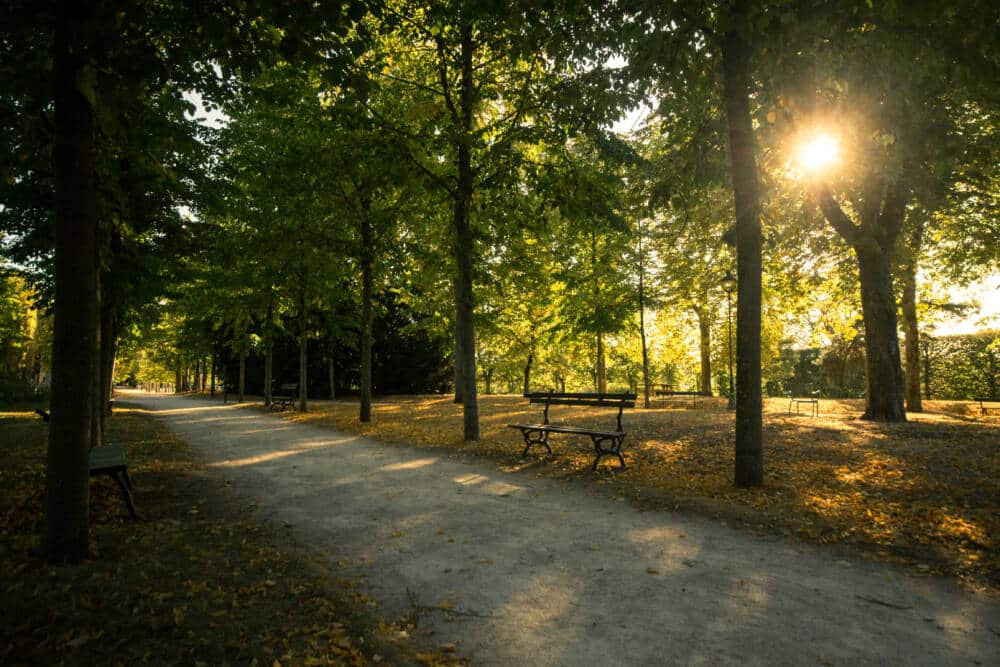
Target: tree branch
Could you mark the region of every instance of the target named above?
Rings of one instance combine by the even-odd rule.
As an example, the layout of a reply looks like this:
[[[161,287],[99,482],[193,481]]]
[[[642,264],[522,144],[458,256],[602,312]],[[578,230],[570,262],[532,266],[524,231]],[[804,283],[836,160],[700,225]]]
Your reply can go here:
[[[860,241],[861,231],[857,225],[850,219],[833,197],[828,186],[820,184],[815,187],[814,192],[819,206],[830,225],[852,246],[857,246]]]

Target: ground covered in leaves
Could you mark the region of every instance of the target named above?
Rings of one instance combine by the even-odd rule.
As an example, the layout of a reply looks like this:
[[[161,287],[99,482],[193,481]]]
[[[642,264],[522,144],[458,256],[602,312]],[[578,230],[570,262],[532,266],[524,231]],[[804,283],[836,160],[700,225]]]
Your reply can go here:
[[[449,646],[425,653],[409,642],[406,620],[391,625],[381,620],[356,581],[330,578],[323,563],[290,545],[278,529],[254,519],[256,508],[207,476],[188,448],[149,417],[128,409],[116,410],[106,440],[126,447],[140,521],[131,521],[114,482],[102,476],[91,483],[91,558],[77,566],[51,566],[41,557],[40,540],[44,495],[46,427],[30,410],[0,409],[0,604],[5,618],[0,628],[0,664],[189,664],[196,665],[253,664],[265,665],[458,664]]]
[[[462,442],[462,409],[446,396],[386,397],[376,401],[372,423],[359,423],[357,401],[312,402],[308,414],[285,412],[286,418],[368,435],[385,441],[438,448],[446,455],[462,453],[490,460],[503,469],[531,469],[544,476],[570,478],[633,501],[642,508],[693,511],[756,530],[814,542],[845,545],[875,558],[908,564],[917,572],[955,575],[974,588],[1000,588],[1000,417],[979,417],[977,403],[927,401],[924,414],[910,414],[908,424],[880,424],[857,419],[864,409],[860,401],[820,400],[818,417],[787,413],[788,400],[767,399],[765,410],[765,487],[749,490],[733,488],[734,418],[721,399],[655,399],[651,408],[627,410],[624,418],[627,470],[615,473],[617,461],[607,457],[597,473],[590,472],[592,444],[563,435],[552,435],[553,457],[536,447],[526,460],[521,458],[522,436],[507,423],[541,423],[541,409],[514,395],[480,397],[481,442]],[[609,429],[614,425],[614,411],[556,406],[549,412],[552,422]]]

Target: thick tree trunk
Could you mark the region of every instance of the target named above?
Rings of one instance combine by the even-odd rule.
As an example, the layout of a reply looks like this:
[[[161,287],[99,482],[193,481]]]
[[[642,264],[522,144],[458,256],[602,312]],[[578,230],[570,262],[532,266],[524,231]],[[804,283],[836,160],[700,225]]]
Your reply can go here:
[[[471,27],[466,25],[461,27],[461,53],[460,124],[457,149],[457,183],[454,213],[457,274],[457,336],[461,349],[463,416],[464,439],[468,441],[478,441],[480,437],[478,411],[477,380],[474,314],[473,273],[474,240],[470,217],[471,205],[474,188],[474,175],[471,162],[471,148],[475,95],[472,58],[474,47]]]
[[[862,419],[893,422],[906,421],[904,406],[904,386],[898,341],[896,309],[889,260],[885,252],[874,243],[860,245],[855,248],[859,267],[862,307],[865,331],[866,365],[867,376],[866,409]]]
[[[99,359],[98,338],[99,317],[96,178],[96,152],[93,133],[94,111],[88,99],[86,60],[93,36],[89,34],[92,3],[63,1],[56,3],[54,40],[52,45],[55,106],[55,141],[53,155],[55,177],[55,287],[52,360],[51,413],[46,463],[45,546],[49,562],[79,562],[87,556],[89,537],[89,484],[88,461]]]
[[[737,0],[730,17],[731,24],[723,39],[722,52],[724,87],[724,101],[729,131],[729,144],[736,219],[737,291],[735,467],[735,483],[739,488],[763,485],[763,446],[761,368],[761,275],[762,269],[759,191],[753,132],[749,108],[750,80],[749,74],[750,48],[742,33],[751,27],[744,2]]]
[[[182,364],[179,354],[176,360],[174,372],[175,373],[174,388],[174,393],[178,393],[182,390],[181,365]]]
[[[711,384],[712,380],[711,355],[711,331],[709,318],[706,312],[701,308],[696,308],[695,312],[698,322],[699,329],[700,365],[700,389],[702,394],[706,396],[712,396]]]
[[[372,403],[372,300],[374,264],[373,233],[371,222],[367,218],[361,221],[361,237],[362,241],[361,256],[362,279],[360,349],[360,411],[359,418],[362,423],[371,422]]]

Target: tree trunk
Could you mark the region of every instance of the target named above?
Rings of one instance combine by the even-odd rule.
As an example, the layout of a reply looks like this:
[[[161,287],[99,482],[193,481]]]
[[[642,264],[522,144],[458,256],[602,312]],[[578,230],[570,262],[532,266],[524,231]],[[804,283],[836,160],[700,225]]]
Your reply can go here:
[[[485,369],[484,374],[484,390],[486,395],[492,394],[492,379],[494,371],[492,367]]]
[[[299,388],[299,411],[303,413],[307,411],[307,343],[308,338],[306,329],[307,321],[305,309],[305,294],[303,289],[299,296]]]
[[[922,412],[921,389],[921,350],[919,336],[919,326],[916,299],[916,280],[917,266],[922,250],[924,234],[924,212],[918,209],[911,213],[912,224],[907,241],[907,261],[903,263],[902,270],[903,289],[901,306],[905,346],[905,358],[906,368],[905,372],[906,410],[914,412]]]
[[[265,344],[264,375],[263,397],[265,406],[270,406],[272,402],[273,372],[273,344],[272,335],[268,332],[268,338]]]
[[[181,390],[181,385],[182,381],[181,376],[181,360],[179,354],[176,360],[174,372],[175,372],[174,393],[179,393]]]
[[[472,56],[474,47],[471,27],[465,24],[461,29],[461,55],[460,126],[458,130],[457,161],[457,184],[454,210],[456,261],[458,271],[456,315],[458,333],[457,340],[461,348],[461,359],[464,439],[468,441],[478,441],[480,437],[478,411],[476,356],[474,316],[473,271],[474,240],[470,217],[471,205],[474,188],[474,175],[471,162],[471,146],[475,97]]]
[[[922,412],[921,387],[921,366],[919,332],[916,302],[916,274],[915,265],[911,264],[904,269],[902,278],[903,282],[901,309],[902,309],[906,367],[905,375],[906,389],[906,410],[910,412]]]
[[[331,344],[331,355],[328,361],[329,396],[331,401],[336,401],[335,380],[335,372],[333,352]]]
[[[749,74],[750,48],[742,32],[751,28],[744,1],[737,0],[732,10],[729,29],[723,37],[722,52],[724,87],[724,100],[729,132],[729,144],[736,219],[737,287],[737,318],[736,353],[737,359],[735,443],[735,484],[739,487],[761,486],[763,482],[763,443],[761,375],[761,275],[762,269],[759,191],[753,132],[749,108],[750,80]]]
[[[595,381],[597,392],[601,394],[607,393],[607,378],[605,352],[603,334],[599,332],[596,336],[596,351],[595,374]]]
[[[92,17],[91,3],[65,1],[56,3],[54,40],[52,45],[55,110],[55,140],[53,154],[55,177],[55,284],[52,361],[51,408],[46,466],[45,546],[49,562],[79,562],[87,556],[89,536],[89,483],[88,458],[91,440],[95,384],[99,361],[98,337],[99,317],[96,178],[96,152],[93,133],[94,111],[87,96],[95,91],[87,86],[89,67],[86,58],[93,36],[87,33]]]
[[[906,421],[904,406],[904,386],[898,341],[896,309],[888,255],[874,243],[861,244],[855,248],[858,260],[865,335],[867,388],[866,395],[866,411],[861,418],[877,421],[899,422]]]
[[[103,303],[101,283],[101,272],[99,266],[100,261],[98,258],[98,267],[96,279],[97,311],[98,315],[96,336],[97,352],[97,365],[92,378],[93,392],[90,445],[93,448],[102,444],[104,400],[101,395],[103,362],[102,356],[103,350],[101,330],[103,315]],[[97,245],[101,245],[100,237],[98,233]]]
[[[239,355],[238,399],[238,402],[243,402],[245,398],[246,361],[247,353],[247,344],[245,338],[245,333],[241,335],[242,340],[240,344]]]
[[[112,291],[110,287],[110,276],[106,275],[101,282],[103,297],[101,301],[100,351],[100,363],[101,367],[99,393],[100,421],[100,432],[103,436],[105,429],[106,419],[111,413],[111,405],[110,401],[117,344],[117,305],[114,301]]]
[[[362,242],[361,255],[362,283],[361,308],[360,355],[360,413],[359,418],[362,423],[371,422],[372,404],[372,300],[374,264],[374,240],[371,222],[366,216],[361,222],[361,238]]]
[[[642,247],[642,230],[640,225],[639,232],[639,260],[638,301],[640,321],[639,331],[641,343],[642,365],[643,394],[644,408],[650,408],[650,393],[649,360],[647,338],[646,334],[644,313],[645,307],[644,276],[644,257]]]
[[[458,300],[459,288],[456,280],[455,287],[455,294],[456,312],[454,324],[454,403],[459,404],[464,403],[463,398],[463,381],[464,375],[462,369],[462,363],[463,359],[461,335],[459,327],[458,306]]]
[[[530,393],[530,385],[531,371],[534,359],[533,352],[529,352],[523,371],[523,393],[526,394]]]
[[[210,382],[210,396],[214,398],[215,394],[216,386],[216,357],[213,351],[210,358],[211,369]]]
[[[924,385],[924,395],[928,400],[932,400],[931,386],[932,368],[932,361],[931,348],[933,344],[933,338],[925,336],[921,338],[922,352],[922,359],[923,369],[922,378]]]
[[[698,322],[699,329],[700,353],[700,390],[703,395],[708,396],[712,396],[711,385],[712,381],[711,356],[711,342],[710,321],[708,316],[703,308],[696,308],[695,312]]]

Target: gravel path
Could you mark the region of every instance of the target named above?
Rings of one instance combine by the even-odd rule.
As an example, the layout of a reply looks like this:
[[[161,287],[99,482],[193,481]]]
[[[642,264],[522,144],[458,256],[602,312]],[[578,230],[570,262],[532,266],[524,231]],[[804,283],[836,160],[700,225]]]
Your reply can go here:
[[[254,499],[267,518],[289,525],[297,542],[328,558],[332,570],[364,575],[369,594],[389,619],[413,612],[420,618],[416,633],[436,645],[453,642],[476,665],[965,665],[1000,665],[1000,602],[995,595],[966,593],[951,581],[913,576],[895,566],[842,557],[830,550],[784,540],[751,536],[707,519],[637,509],[575,485],[500,472],[488,466],[451,461],[425,450],[395,446],[305,425],[285,423],[272,416],[209,401],[127,392],[125,399],[150,410],[193,447],[217,474]]]

